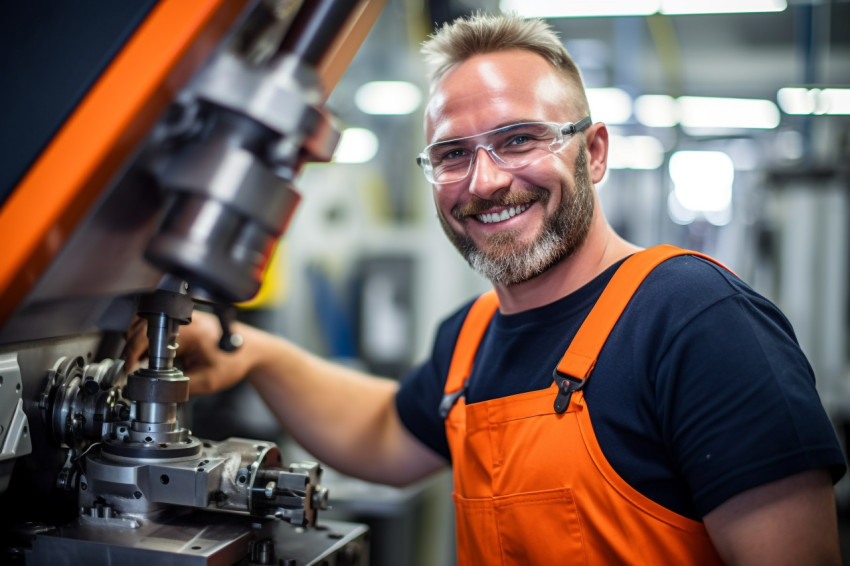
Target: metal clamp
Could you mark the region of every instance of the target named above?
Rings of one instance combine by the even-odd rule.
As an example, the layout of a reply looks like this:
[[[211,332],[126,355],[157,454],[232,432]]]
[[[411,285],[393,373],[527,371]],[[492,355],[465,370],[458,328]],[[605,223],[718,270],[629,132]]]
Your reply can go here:
[[[588,380],[584,379],[579,379],[562,373],[556,369],[553,371],[553,377],[558,387],[558,392],[554,404],[554,408],[557,414],[562,414],[567,410],[573,393],[582,389]]]
[[[440,417],[444,420],[448,417],[449,413],[460,397],[465,395],[467,390],[467,384],[465,381],[462,388],[452,393],[445,393],[442,398],[439,407],[439,411]]]

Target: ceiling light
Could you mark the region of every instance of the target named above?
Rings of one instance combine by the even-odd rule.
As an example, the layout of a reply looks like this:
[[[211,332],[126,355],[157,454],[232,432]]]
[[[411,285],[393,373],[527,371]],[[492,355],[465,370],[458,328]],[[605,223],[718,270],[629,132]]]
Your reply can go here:
[[[661,0],[660,12],[667,15],[684,14],[744,13],[767,12],[781,12],[787,8],[787,2],[783,0]]]
[[[817,89],[787,87],[780,89],[777,93],[777,101],[781,109],[787,114],[800,115],[818,114],[833,115],[850,115],[850,88],[831,88]]]
[[[633,16],[650,15],[656,13],[660,7],[660,0],[574,0],[557,2],[550,0],[501,0],[500,5],[502,13],[513,12],[525,17],[539,17],[546,18],[569,17],[620,16]]]
[[[513,12],[525,17],[557,18],[562,17],[646,16],[660,12],[664,14],[703,14],[757,12],[776,12],[785,10],[787,6],[786,0],[574,0],[557,2],[553,0],[500,0],[501,12]]]
[[[632,114],[632,99],[630,95],[622,89],[614,88],[587,88],[586,92],[592,118],[596,121],[600,121],[609,124],[622,124],[627,122],[630,118]]]
[[[342,133],[340,141],[333,156],[332,161],[336,163],[365,163],[371,160],[377,153],[379,145],[377,137],[372,131],[364,128],[347,128]]]
[[[850,114],[850,89],[828,88],[821,90],[819,98],[819,108],[824,114],[839,115],[846,115]]]
[[[355,94],[355,103],[359,109],[365,113],[375,115],[407,115],[413,113],[420,105],[422,101],[422,92],[416,85],[403,81],[374,81],[362,85]]]
[[[639,123],[646,126],[653,127],[672,127],[677,125],[679,121],[678,105],[673,97],[665,95],[642,95],[635,100],[634,111],[635,117]]]
[[[677,101],[680,114],[680,121],[681,125],[688,128],[732,129],[743,128],[769,129],[775,128],[779,125],[780,119],[779,111],[775,104],[769,100],[753,99],[720,98],[700,97],[679,97]]]
[[[816,89],[798,88],[782,88],[777,93],[777,101],[781,109],[787,114],[800,115],[812,114],[817,107],[817,93]]]
[[[666,95],[642,95],[635,100],[634,111],[636,120],[643,125],[651,127],[672,127],[680,123],[684,128],[733,129],[745,128],[768,129],[776,128],[780,121],[780,115],[777,107],[772,101],[759,99],[746,99],[699,97],[687,96],[674,99]],[[790,95],[782,95],[790,100]]]
[[[731,158],[726,153],[718,151],[678,151],[671,156],[669,164],[669,173],[673,181],[676,199],[686,208],[694,212],[721,211],[731,206],[732,188],[734,177],[734,166]]]
[[[697,217],[697,213],[683,206],[678,200],[674,191],[671,191],[668,196],[668,215],[676,224],[687,225],[695,221]]]

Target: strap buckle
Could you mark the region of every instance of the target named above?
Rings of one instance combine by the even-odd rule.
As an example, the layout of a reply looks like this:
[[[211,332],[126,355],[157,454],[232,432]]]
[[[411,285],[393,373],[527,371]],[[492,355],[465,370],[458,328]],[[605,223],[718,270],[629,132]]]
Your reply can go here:
[[[467,384],[465,381],[462,388],[452,393],[444,393],[444,394],[439,405],[439,414],[444,421],[448,416],[451,410],[461,396],[465,396],[467,389]]]
[[[553,377],[558,387],[558,393],[555,399],[554,406],[556,414],[563,414],[568,407],[573,393],[582,389],[586,383],[588,379],[579,379],[565,374],[556,369],[553,371]]]

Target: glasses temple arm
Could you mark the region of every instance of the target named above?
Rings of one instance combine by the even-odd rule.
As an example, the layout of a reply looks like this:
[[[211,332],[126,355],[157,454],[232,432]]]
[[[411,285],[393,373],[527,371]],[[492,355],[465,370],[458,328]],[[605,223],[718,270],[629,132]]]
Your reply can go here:
[[[583,131],[592,125],[592,119],[588,116],[575,123],[572,123],[564,126],[562,133],[566,135],[573,135],[579,132]]]

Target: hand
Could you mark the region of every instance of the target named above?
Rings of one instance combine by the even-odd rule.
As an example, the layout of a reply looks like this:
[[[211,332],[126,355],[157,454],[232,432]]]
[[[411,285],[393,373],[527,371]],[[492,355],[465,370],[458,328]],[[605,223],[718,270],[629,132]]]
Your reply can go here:
[[[221,334],[221,328],[217,317],[205,312],[195,311],[192,316],[192,323],[179,328],[176,364],[190,380],[190,394],[195,395],[212,393],[232,387],[244,378],[250,370],[249,358],[241,348],[233,352],[226,352],[217,347]],[[132,372],[139,367],[146,356],[148,347],[147,333],[147,320],[137,316],[129,328],[123,356],[128,372]],[[234,322],[234,328],[239,324]]]

